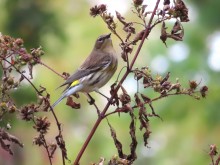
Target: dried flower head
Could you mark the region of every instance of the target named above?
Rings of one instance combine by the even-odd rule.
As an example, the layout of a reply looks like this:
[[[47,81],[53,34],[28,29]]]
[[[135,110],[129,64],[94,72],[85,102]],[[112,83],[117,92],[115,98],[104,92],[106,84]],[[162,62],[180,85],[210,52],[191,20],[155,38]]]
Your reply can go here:
[[[200,90],[200,93],[203,98],[205,98],[207,94],[208,90],[208,87],[206,86],[202,86]]]
[[[44,145],[44,139],[42,134],[39,134],[39,136],[34,137],[33,141],[33,145],[34,144],[39,146]]]
[[[38,117],[36,120],[36,125],[34,126],[33,127],[39,132],[43,134],[47,133],[48,128],[49,130],[50,123],[47,118],[48,117]]]
[[[210,146],[210,150],[209,154],[210,156],[214,156],[218,154],[217,148],[215,144],[211,144]]]
[[[106,5],[102,4],[98,6],[96,4],[94,7],[90,8],[90,15],[94,17],[96,17],[96,16],[101,14],[101,13],[105,12],[107,8],[106,9]]]
[[[24,120],[29,121],[33,119],[34,109],[33,107],[28,106],[24,106],[20,111],[20,115],[22,120]]]
[[[191,90],[195,90],[196,89],[198,85],[196,81],[189,81],[189,85]]]
[[[21,38],[17,38],[15,41],[15,44],[18,46],[22,46],[24,42],[23,41]]]
[[[188,22],[189,20],[188,14],[188,10],[185,4],[182,0],[175,0],[174,2],[175,6],[174,8],[175,12],[174,13],[174,17],[178,18],[179,17],[181,22]]]
[[[133,0],[134,5],[137,6],[142,5],[143,1],[144,0]]]

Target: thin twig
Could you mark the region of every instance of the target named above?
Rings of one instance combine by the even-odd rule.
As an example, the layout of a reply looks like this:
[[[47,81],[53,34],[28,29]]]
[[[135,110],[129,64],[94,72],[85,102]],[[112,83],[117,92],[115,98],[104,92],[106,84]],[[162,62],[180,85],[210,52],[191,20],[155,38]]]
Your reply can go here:
[[[187,92],[182,92],[180,93],[170,93],[165,95],[161,95],[152,99],[151,100],[150,102],[146,102],[143,104],[146,104],[144,105],[149,104],[160,99],[170,96],[183,95],[191,95]],[[107,116],[120,112],[117,110],[110,112],[104,115],[106,116],[103,117],[107,117]],[[132,109],[139,107],[135,105],[136,106],[132,106]]]
[[[153,25],[152,24],[151,29],[153,28],[158,24],[166,20],[168,20],[172,18],[173,17],[163,17],[163,18],[159,20],[158,18]]]
[[[57,117],[52,107],[47,99],[44,100],[47,101],[49,103],[50,107],[50,109],[56,122],[57,128],[58,126],[59,135],[58,136],[62,137],[63,139],[61,126],[60,122],[59,122]],[[59,149],[61,149],[62,157],[63,165],[65,165],[65,157],[63,152],[61,148]]]
[[[144,27],[145,27],[145,25],[141,23],[133,21],[135,22],[132,23],[136,24],[141,25]]]
[[[117,34],[116,30],[109,26],[105,19],[102,15],[100,15],[103,20],[108,26],[108,27],[111,31],[112,32],[117,36],[122,43],[124,43],[123,39],[122,39],[118,33]]]
[[[65,79],[65,76],[64,76],[60,74],[50,67],[44,63],[40,60],[38,60],[38,63],[44,66],[48,69],[55,73],[56,74],[64,79]]]
[[[48,147],[45,137],[43,135],[44,144],[45,150],[46,148],[47,154],[49,159],[50,165],[52,165],[52,161],[50,153]]]
[[[2,59],[11,65],[14,69],[26,79],[35,90],[37,93],[37,94],[41,95],[40,92],[35,86],[23,73],[9,61],[6,59]]]
[[[52,161],[50,153],[48,147],[45,137],[43,134],[41,134],[43,139],[44,144],[43,145],[46,150],[47,154],[49,159],[50,165],[52,165]],[[35,125],[36,125],[36,122],[34,118],[34,113],[33,116],[32,120]]]

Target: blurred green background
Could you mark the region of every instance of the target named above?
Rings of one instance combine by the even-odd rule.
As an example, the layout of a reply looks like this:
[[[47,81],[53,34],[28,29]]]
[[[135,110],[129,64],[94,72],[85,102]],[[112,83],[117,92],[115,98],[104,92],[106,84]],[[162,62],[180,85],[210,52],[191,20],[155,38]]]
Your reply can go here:
[[[195,80],[209,86],[208,98],[198,101],[186,96],[169,97],[153,104],[156,111],[163,119],[151,118],[150,123],[152,133],[149,142],[149,148],[144,146],[142,139],[142,133],[137,129],[137,135],[139,139],[137,153],[138,159],[134,164],[144,164],[153,165],[157,164],[168,165],[177,165],[195,164],[206,165],[211,162],[208,153],[210,144],[216,144],[220,149],[220,42],[219,0],[204,1],[189,0],[185,2],[189,8],[190,23],[183,23],[185,30],[184,42],[167,41],[168,49],[159,39],[160,26],[154,29],[146,41],[135,66],[136,67],[149,66],[154,74],[165,74],[170,71],[172,80],[179,78],[180,82],[186,86],[189,80]],[[0,32],[16,37],[24,38],[26,48],[42,46],[46,53],[42,60],[60,73],[65,72],[72,73],[83,61],[92,49],[95,39],[101,34],[110,32],[100,18],[94,18],[89,15],[89,9],[96,4],[107,3],[109,9],[112,13],[116,10],[120,12],[129,20],[137,21],[130,11],[132,1],[122,0],[103,1],[99,0],[78,1],[70,0],[27,0],[0,0]],[[69,159],[73,161],[97,118],[96,109],[88,104],[84,95],[80,95],[81,110],[75,110],[65,106],[65,100],[56,107],[56,112],[62,125],[64,138],[66,142]],[[32,128],[32,124],[18,120],[19,116],[9,116],[6,121],[0,121],[1,126],[5,126],[9,121],[12,126],[10,132],[23,141],[24,145],[23,149],[14,146],[14,156],[11,156],[0,148],[0,164],[9,165],[36,165],[49,164],[45,150],[32,144],[32,140],[37,134]],[[88,164],[92,162],[98,162],[99,157],[104,157],[108,160],[117,153],[107,123],[103,121],[85,152],[80,164]],[[51,96],[52,103],[58,98],[62,90],[55,90],[64,80],[42,66],[38,65],[34,70],[34,84],[46,87]],[[124,147],[124,152],[128,154],[130,141],[128,137],[130,120],[128,114],[121,114],[121,116],[113,115],[109,119]],[[16,102],[20,105],[36,101],[34,90],[25,82],[22,87],[12,93]],[[125,65],[120,58],[119,67],[114,77],[101,91],[107,94],[119,71]],[[125,88],[131,93],[136,92],[135,81],[130,77],[124,84]],[[52,143],[57,132],[55,121],[49,116],[53,122],[47,140]],[[99,108],[104,107],[106,100],[98,95],[92,93]],[[57,149],[53,161],[55,165],[61,164],[61,153]],[[114,46],[120,57],[119,40],[113,35]],[[152,10],[155,1],[147,1],[148,9]],[[122,36],[126,35],[121,31]]]

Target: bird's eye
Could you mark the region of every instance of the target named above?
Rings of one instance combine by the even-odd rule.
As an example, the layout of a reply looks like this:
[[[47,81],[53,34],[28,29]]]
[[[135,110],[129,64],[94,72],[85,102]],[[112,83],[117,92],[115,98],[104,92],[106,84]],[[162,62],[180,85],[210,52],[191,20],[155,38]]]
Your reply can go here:
[[[99,38],[98,41],[99,42],[103,42],[103,38]]]

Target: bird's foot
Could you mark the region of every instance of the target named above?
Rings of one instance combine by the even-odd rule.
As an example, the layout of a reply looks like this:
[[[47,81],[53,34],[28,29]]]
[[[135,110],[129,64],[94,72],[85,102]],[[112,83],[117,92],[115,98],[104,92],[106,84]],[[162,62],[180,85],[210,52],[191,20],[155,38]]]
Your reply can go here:
[[[87,100],[90,105],[93,105],[95,103],[95,99],[93,98],[89,95],[89,100]]]

